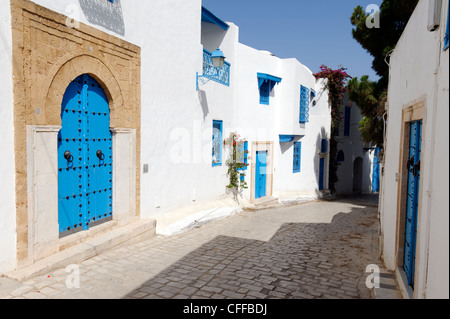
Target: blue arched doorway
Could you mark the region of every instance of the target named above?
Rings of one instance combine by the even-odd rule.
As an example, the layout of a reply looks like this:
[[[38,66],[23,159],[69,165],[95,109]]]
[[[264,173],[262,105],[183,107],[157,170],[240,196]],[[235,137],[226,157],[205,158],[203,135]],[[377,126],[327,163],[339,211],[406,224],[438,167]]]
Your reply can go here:
[[[62,128],[58,136],[58,200],[58,211],[59,231],[61,237],[83,230],[87,230],[91,227],[112,219],[112,137],[110,129],[110,112],[107,98],[102,88],[97,81],[89,75],[85,74],[78,77],[69,84],[64,95],[61,110]]]

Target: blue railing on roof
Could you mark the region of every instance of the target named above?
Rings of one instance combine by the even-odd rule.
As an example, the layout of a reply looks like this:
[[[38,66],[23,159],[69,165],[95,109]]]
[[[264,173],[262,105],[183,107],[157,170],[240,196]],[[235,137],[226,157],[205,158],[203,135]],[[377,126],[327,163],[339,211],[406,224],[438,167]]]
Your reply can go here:
[[[214,68],[212,58],[212,53],[205,49],[203,51],[203,76],[209,79],[217,82],[224,85],[229,86],[230,84],[230,70],[231,64],[225,61],[222,68]]]

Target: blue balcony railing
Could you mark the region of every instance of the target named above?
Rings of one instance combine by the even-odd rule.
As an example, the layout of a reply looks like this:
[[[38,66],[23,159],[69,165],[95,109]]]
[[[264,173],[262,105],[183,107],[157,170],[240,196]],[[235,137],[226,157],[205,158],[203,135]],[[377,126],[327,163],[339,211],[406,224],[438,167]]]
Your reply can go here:
[[[203,51],[203,76],[209,79],[224,85],[229,86],[230,84],[230,70],[231,64],[225,61],[222,68],[214,68],[212,58],[212,53],[205,49]]]

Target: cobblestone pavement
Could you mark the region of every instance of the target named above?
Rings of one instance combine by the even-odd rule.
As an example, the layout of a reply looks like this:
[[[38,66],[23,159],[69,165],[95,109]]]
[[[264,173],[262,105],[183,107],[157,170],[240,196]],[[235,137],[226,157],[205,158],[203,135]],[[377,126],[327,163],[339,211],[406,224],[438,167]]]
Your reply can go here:
[[[287,207],[250,212],[243,212],[223,220],[214,222],[172,237],[157,236],[145,242],[110,250],[70,268],[63,269],[16,284],[15,288],[2,297],[0,285],[0,297],[6,298],[49,299],[55,298],[146,299],[198,298],[205,299],[285,299],[372,298],[371,291],[365,286],[366,268],[369,264],[382,264],[378,257],[378,224],[376,202],[371,198],[353,200],[349,198],[333,201],[318,201]],[[79,268],[79,288],[70,287],[76,274]]]

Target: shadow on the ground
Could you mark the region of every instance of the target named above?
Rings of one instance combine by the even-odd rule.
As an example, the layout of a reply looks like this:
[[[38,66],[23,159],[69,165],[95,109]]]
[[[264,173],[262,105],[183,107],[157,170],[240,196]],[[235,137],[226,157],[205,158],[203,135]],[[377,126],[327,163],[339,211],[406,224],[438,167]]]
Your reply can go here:
[[[378,224],[376,207],[353,207],[350,213],[340,213],[334,216],[330,224],[284,223],[269,242],[224,236],[219,236],[190,253],[136,289],[127,294],[124,298],[166,298],[238,299],[291,298],[295,299],[314,298],[371,298],[371,292],[365,285],[366,276],[365,272],[367,265],[379,263],[378,254]]]

